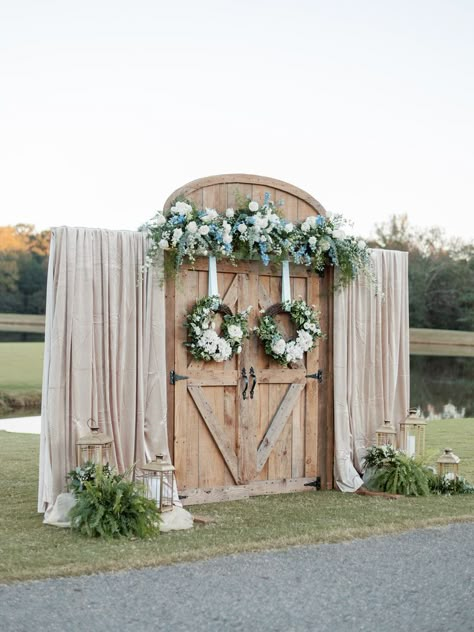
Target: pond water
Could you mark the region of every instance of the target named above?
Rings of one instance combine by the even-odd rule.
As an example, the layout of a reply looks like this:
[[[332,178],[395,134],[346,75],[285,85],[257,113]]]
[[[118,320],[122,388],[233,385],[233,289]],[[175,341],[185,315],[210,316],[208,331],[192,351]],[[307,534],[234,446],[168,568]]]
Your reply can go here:
[[[411,389],[410,406],[419,407],[426,418],[474,417],[474,358],[468,357],[410,356],[410,375]]]

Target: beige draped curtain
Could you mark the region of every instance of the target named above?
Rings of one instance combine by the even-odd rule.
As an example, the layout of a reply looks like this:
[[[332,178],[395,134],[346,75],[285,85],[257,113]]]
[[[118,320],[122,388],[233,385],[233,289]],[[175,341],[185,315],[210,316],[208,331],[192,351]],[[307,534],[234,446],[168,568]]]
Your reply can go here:
[[[165,315],[164,292],[155,272],[146,272],[140,279],[140,270],[145,261],[147,246],[145,233],[61,227],[52,231],[47,292],[46,325],[41,430],[38,511],[43,512],[53,505],[58,495],[65,490],[65,474],[75,467],[75,440],[88,431],[87,422],[91,417],[99,423],[100,429],[114,437],[112,463],[122,472],[134,464],[149,460],[158,452],[168,453],[166,410]]]
[[[404,252],[381,250],[372,250],[371,254],[377,283],[376,287],[366,279],[361,278],[334,296],[334,387],[335,425],[335,481],[341,491],[356,491],[362,484],[361,467],[366,447],[374,443],[376,428],[389,419],[398,430],[399,423],[406,417],[409,406],[409,324],[408,301],[408,254]]]

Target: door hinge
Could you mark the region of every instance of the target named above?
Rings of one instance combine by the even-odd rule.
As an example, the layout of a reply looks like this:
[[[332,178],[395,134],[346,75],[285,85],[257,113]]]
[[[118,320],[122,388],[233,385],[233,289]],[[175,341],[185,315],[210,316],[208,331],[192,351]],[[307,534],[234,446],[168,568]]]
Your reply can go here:
[[[310,486],[315,487],[316,490],[320,490],[321,488],[321,480],[319,476],[317,476],[315,480],[304,484],[304,486]]]
[[[177,374],[174,370],[174,369],[170,371],[170,383],[171,385],[175,385],[176,382],[181,380],[185,380],[188,379],[188,376],[185,376]]]
[[[320,383],[324,382],[323,381],[323,374],[322,370],[319,370],[315,373],[311,374],[307,374],[306,377],[315,379]]]

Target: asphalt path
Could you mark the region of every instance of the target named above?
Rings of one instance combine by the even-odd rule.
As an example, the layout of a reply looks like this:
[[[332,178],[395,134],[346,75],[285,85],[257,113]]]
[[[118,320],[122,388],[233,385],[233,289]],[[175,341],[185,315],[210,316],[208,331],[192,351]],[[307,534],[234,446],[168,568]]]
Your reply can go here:
[[[474,630],[474,522],[409,532],[392,536],[383,536],[337,544],[296,547],[286,550],[228,556],[206,561],[135,571],[28,582],[0,586],[0,628],[1,632],[44,631],[58,632],[104,630],[144,632],[161,630],[180,631],[224,631],[277,632],[282,631],[349,632],[366,631],[462,632]]]

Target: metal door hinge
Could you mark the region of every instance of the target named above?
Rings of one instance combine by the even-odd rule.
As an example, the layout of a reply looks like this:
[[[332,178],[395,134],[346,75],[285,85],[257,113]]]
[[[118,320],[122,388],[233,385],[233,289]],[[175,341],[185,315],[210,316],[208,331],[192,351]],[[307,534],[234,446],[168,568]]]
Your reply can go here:
[[[315,487],[316,490],[320,490],[321,488],[321,480],[319,476],[317,476],[315,480],[304,484],[304,486],[310,486]]]
[[[185,376],[177,374],[174,370],[171,370],[170,373],[170,383],[171,385],[175,385],[176,382],[181,380],[185,380],[188,379],[188,376]]]
[[[311,374],[307,374],[306,377],[315,379],[320,383],[324,382],[323,381],[323,374],[322,370],[319,370],[315,373]]]

